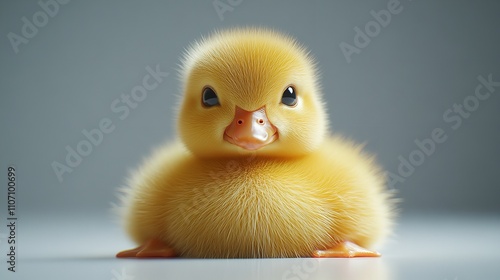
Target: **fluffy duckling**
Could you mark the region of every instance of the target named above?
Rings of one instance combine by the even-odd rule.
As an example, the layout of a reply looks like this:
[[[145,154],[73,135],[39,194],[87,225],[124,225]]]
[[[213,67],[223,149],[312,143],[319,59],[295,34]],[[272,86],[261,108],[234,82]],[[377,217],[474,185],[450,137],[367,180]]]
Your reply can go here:
[[[249,28],[220,31],[193,45],[185,55],[180,75],[183,82],[183,94],[177,121],[179,140],[157,150],[130,179],[124,203],[126,230],[139,247],[118,253],[117,257],[171,257],[175,256],[201,258],[334,257],[380,256],[377,252],[368,249],[388,234],[391,228],[393,203],[384,186],[383,175],[371,157],[362,153],[361,147],[341,138],[329,136],[327,118],[320,93],[314,62],[305,49],[290,37],[271,30]]]

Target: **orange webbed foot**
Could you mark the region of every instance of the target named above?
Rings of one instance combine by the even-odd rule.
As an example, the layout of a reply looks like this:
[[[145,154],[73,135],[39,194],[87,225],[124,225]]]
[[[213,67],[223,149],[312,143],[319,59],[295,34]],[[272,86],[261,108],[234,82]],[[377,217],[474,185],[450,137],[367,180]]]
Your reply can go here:
[[[116,256],[118,258],[169,258],[176,257],[177,255],[174,250],[166,245],[161,241],[157,239],[150,239],[140,246],[136,248],[119,252]]]
[[[347,241],[345,241],[338,244],[331,248],[324,250],[318,250],[314,251],[312,256],[318,258],[343,258],[364,257],[379,257],[382,255],[375,251],[371,251],[359,246],[354,243]]]

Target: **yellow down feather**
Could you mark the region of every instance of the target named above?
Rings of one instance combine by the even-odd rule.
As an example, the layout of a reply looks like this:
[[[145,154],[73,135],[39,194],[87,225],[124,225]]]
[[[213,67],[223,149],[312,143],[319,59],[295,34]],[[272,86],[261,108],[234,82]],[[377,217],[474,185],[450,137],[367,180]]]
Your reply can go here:
[[[360,146],[328,132],[327,118],[322,100],[314,63],[307,51],[288,36],[267,29],[245,28],[218,32],[194,44],[185,54],[180,74],[183,85],[183,93],[178,112],[178,140],[157,149],[131,177],[126,191],[124,219],[126,230],[138,245],[152,238],[160,239],[183,257],[219,258],[288,257],[310,256],[314,250],[328,248],[342,241],[351,241],[363,247],[372,247],[390,233],[393,219],[393,201],[384,186],[384,176],[372,157],[363,153]],[[223,140],[224,130],[233,119],[236,105],[250,112],[265,105],[269,119],[279,131],[279,140],[256,151],[251,152]],[[221,105],[208,108],[203,106],[201,100],[202,89],[210,85],[217,93]],[[283,90],[292,85],[296,88],[298,102],[296,107],[288,107],[280,102]]]

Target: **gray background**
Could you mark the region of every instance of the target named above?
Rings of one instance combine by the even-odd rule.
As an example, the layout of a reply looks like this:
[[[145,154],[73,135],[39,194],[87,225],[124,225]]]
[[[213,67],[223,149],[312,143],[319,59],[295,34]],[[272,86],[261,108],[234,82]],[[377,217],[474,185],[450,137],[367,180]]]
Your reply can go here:
[[[180,86],[175,73],[180,56],[186,46],[217,28],[253,25],[276,28],[292,35],[309,48],[318,61],[333,131],[367,144],[366,149],[376,154],[381,165],[388,171],[396,173],[400,155],[406,158],[416,147],[414,140],[428,138],[434,128],[442,128],[449,137],[404,181],[393,186],[398,190],[403,213],[435,212],[472,213],[499,213],[500,157],[500,87],[454,131],[443,119],[444,112],[474,93],[478,76],[493,75],[493,80],[500,81],[500,2],[493,1],[401,1],[402,11],[392,17],[391,22],[347,63],[339,47],[340,42],[353,43],[355,26],[363,28],[373,18],[369,11],[386,9],[388,1],[244,1],[219,17],[211,1],[73,1],[60,7],[59,12],[15,53],[7,37],[9,31],[21,35],[22,17],[30,19],[40,8],[36,1],[2,1],[0,5],[0,132],[0,183],[5,186],[7,165],[14,164],[18,171],[18,216],[29,217],[76,213],[80,216],[104,215],[116,199],[115,190],[123,183],[128,171],[136,167],[151,150],[173,136],[174,110]],[[51,167],[53,161],[64,163],[66,145],[74,147],[85,138],[80,131],[96,128],[102,118],[110,118],[117,127],[69,174],[64,174],[64,182],[59,182]],[[133,87],[140,84],[146,73],[145,67],[158,65],[170,74],[124,121],[111,111],[110,104],[123,93],[129,94]],[[5,199],[1,199],[1,216],[5,213]]]
[[[158,279],[304,279],[289,272],[309,262],[318,267],[305,275],[309,279],[498,279],[500,254],[499,155],[500,86],[455,130],[442,118],[445,112],[472,95],[478,83],[477,77],[492,74],[493,80],[500,81],[500,1],[401,1],[402,11],[348,63],[339,47],[342,42],[353,44],[356,26],[362,28],[373,20],[370,11],[386,9],[388,1],[244,1],[219,17],[212,1],[73,1],[60,7],[59,12],[15,53],[7,37],[10,32],[21,34],[23,16],[31,19],[41,9],[37,1],[0,1],[0,4],[0,221],[0,279],[100,279],[111,280]],[[173,138],[174,111],[180,87],[175,74],[180,56],[186,46],[215,29],[248,25],[271,27],[291,34],[308,47],[318,61],[333,131],[366,144],[366,150],[377,155],[379,163],[388,171],[397,174],[400,156],[406,158],[417,148],[414,140],[428,138],[434,129],[442,128],[448,137],[409,177],[393,186],[403,200],[400,206],[403,213],[394,232],[381,250],[383,258],[347,259],[261,259],[201,260],[183,259],[146,261],[114,258],[115,252],[135,246],[109,213],[113,203],[117,203],[116,189],[123,184],[129,170],[138,166],[151,149]],[[52,161],[65,162],[67,144],[73,148],[85,138],[80,131],[95,129],[103,118],[109,118],[116,127],[74,170],[59,182],[51,167]],[[142,82],[147,66],[156,67],[171,74],[123,120],[109,108],[112,102]],[[7,271],[7,229],[6,168],[15,164],[18,178],[16,235],[17,273]]]

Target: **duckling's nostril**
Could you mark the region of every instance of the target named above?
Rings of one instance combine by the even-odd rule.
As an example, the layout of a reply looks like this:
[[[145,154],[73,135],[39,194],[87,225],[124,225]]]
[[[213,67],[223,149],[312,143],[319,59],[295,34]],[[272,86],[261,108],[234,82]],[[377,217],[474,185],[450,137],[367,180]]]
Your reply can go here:
[[[262,119],[258,119],[257,122],[262,125],[266,122]]]
[[[239,119],[237,122],[238,125],[241,125],[245,122],[243,120]]]

